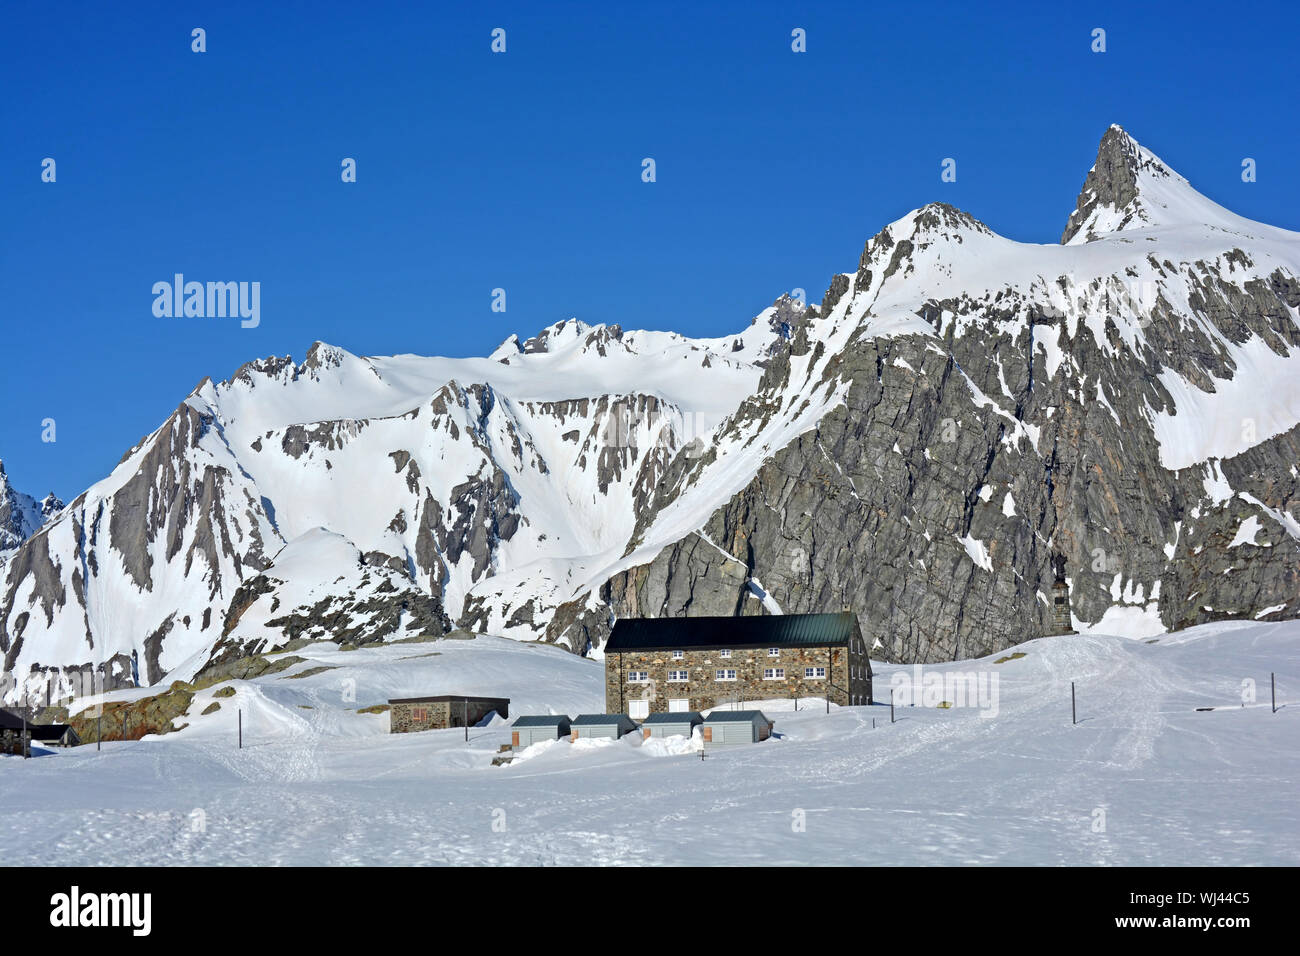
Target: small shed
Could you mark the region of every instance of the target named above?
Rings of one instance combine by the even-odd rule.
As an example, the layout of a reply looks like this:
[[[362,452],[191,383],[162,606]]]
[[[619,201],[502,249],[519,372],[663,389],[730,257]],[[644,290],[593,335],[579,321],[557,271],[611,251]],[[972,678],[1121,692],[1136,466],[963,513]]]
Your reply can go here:
[[[586,714],[577,716],[571,723],[571,740],[586,739],[617,739],[636,730],[636,725],[627,714]]]
[[[708,746],[723,746],[756,743],[768,739],[771,735],[774,725],[760,710],[740,710],[738,711],[714,711],[704,722],[702,728],[703,741]]]
[[[516,749],[525,748],[535,743],[557,739],[569,736],[571,732],[571,721],[567,715],[523,715],[516,719],[512,727],[511,746]]]
[[[32,740],[46,745],[68,747],[80,745],[81,741],[77,733],[70,725],[54,724],[47,725],[34,725],[29,728]]]
[[[704,718],[696,711],[679,711],[677,712],[660,712],[649,715],[642,723],[643,738],[679,736],[690,737],[695,727],[703,724]]]

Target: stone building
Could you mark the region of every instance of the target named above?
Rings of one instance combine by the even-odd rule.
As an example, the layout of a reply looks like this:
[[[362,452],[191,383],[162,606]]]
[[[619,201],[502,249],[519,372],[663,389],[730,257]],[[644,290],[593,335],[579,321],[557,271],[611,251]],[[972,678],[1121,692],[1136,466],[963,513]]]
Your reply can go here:
[[[763,699],[826,698],[839,705],[872,704],[872,669],[856,613],[832,614],[624,619],[617,621],[605,648],[606,710],[640,719],[657,712],[706,710],[729,703]]]
[[[436,696],[390,700],[390,733],[402,733],[455,727],[474,726],[494,711],[504,718],[508,717],[509,699],[484,697],[444,695]]]

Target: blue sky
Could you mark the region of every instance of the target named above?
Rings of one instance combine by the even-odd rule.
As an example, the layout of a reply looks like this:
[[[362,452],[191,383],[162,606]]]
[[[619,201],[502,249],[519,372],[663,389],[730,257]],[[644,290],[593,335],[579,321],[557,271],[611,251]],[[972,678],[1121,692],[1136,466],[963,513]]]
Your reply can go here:
[[[1165,13],[1128,3],[1057,5],[734,3],[473,4],[317,3],[11,3],[0,10],[0,207],[4,216],[0,271],[6,293],[0,395],[0,457],[18,488],[70,498],[109,472],[129,446],[160,424],[202,377],[225,378],[253,357],[303,353],[317,338],[362,354],[484,354],[513,331],[525,336],[564,317],[712,336],[738,330],[782,292],[799,287],[818,300],[834,273],[855,268],[863,242],[888,222],[931,200],[948,200],[1018,241],[1057,242],[1106,126],[1117,121],[1211,198],[1249,217],[1300,230],[1300,141],[1290,7],[1180,4]],[[245,330],[234,320],[153,317],[151,285],[180,271],[191,279],[260,281],[261,325]],[[942,158],[957,159],[957,183],[940,183]],[[342,158],[357,159],[358,182],[340,182]],[[191,53],[191,28],[207,30],[207,53]],[[1258,182],[1240,182],[1244,156],[1258,161]],[[490,52],[492,28],[506,29],[507,53]],[[1092,28],[1107,30],[1107,52],[1090,52]],[[641,182],[642,158],[656,159],[657,183]],[[807,53],[790,51],[793,28],[807,30]],[[57,182],[41,183],[43,158],[57,160]],[[506,288],[507,312],[491,312],[491,291]],[[56,419],[57,441],[41,442],[45,418]]]

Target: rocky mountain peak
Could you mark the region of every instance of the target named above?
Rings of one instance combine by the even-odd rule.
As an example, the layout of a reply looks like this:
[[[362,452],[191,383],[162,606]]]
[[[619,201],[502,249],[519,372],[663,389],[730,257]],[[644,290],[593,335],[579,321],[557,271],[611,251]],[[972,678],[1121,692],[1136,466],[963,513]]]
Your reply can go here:
[[[2,460],[0,460],[0,552],[12,550],[38,531],[50,517],[63,507],[63,503],[52,493],[40,502],[14,488],[8,478]]]
[[[315,371],[321,369],[338,367],[342,365],[346,354],[344,350],[318,340],[311,345],[306,354],[302,367],[307,370]]]
[[[47,521],[61,510],[65,504],[61,499],[51,492],[40,502],[40,509],[43,520]]]
[[[1218,218],[1213,211],[1225,212],[1195,191],[1187,181],[1118,125],[1112,125],[1102,137],[1095,162],[1088,174],[1060,241],[1063,245],[1085,243],[1117,231],[1183,223],[1210,224]]]
[[[970,231],[992,236],[992,230],[972,215],[945,202],[932,202],[916,211],[913,216],[914,235],[939,233],[950,237],[962,231]]]
[[[574,317],[569,319],[557,322],[524,342],[521,347],[521,351],[528,354],[553,351],[564,345],[572,344],[590,330],[590,326]]]

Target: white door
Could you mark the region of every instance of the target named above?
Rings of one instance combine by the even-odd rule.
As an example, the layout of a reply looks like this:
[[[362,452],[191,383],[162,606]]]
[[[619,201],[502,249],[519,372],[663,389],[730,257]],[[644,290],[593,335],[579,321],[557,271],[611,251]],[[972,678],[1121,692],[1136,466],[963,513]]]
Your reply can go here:
[[[690,703],[689,699],[670,699],[668,703],[668,708],[669,712],[688,712],[690,709]]]
[[[629,702],[629,716],[634,719],[639,720],[644,719],[649,716],[649,700],[633,700]]]

